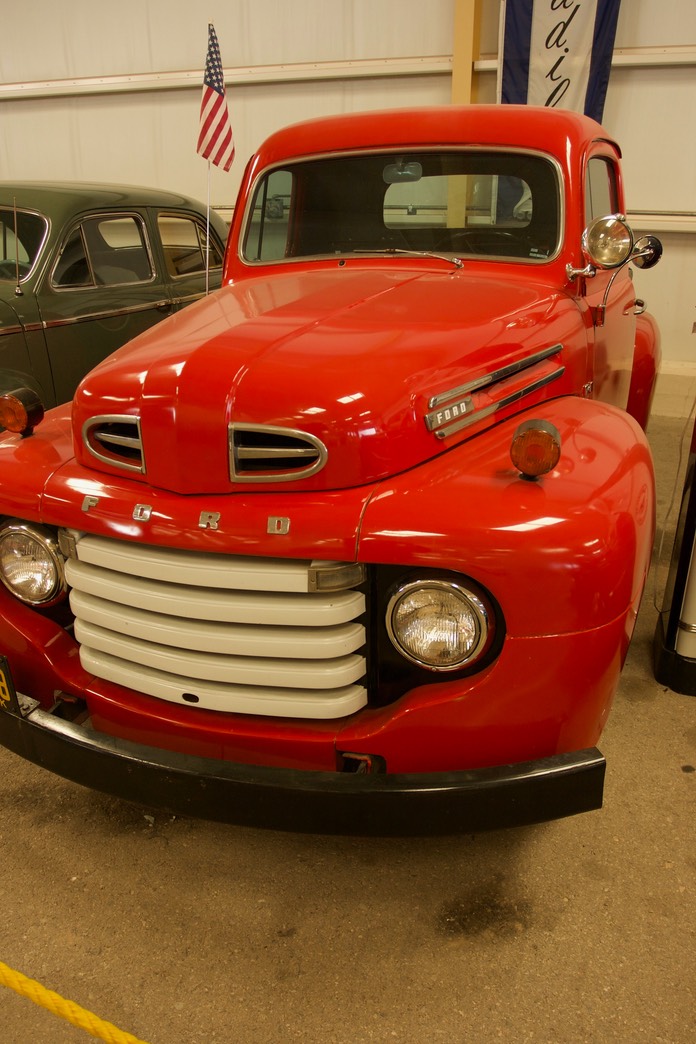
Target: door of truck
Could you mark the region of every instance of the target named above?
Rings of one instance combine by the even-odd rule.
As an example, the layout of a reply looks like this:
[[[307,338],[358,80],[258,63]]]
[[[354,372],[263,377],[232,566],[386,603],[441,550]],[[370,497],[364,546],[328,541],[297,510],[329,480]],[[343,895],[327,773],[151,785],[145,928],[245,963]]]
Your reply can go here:
[[[597,270],[596,274],[585,281],[585,296],[593,317],[593,363],[592,367],[593,397],[624,409],[627,405],[632,373],[636,327],[635,312],[636,297],[630,267],[626,265],[619,270]],[[618,213],[622,205],[618,172],[614,161],[606,155],[595,155],[589,159],[586,170],[585,191],[585,222],[588,226],[595,218]]]

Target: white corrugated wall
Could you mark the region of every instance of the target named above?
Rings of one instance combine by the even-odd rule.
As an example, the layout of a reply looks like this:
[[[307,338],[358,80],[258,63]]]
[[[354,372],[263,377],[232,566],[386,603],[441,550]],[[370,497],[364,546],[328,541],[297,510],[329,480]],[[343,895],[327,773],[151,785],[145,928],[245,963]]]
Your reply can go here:
[[[456,5],[474,5],[474,0],[209,0],[204,8],[185,0],[125,0],[101,5],[89,0],[35,0],[30,4],[5,5],[0,53],[0,179],[44,178],[131,182],[178,190],[206,198],[208,165],[194,153],[208,20],[214,21],[228,78],[227,90],[238,155],[229,175],[212,170],[211,198],[216,207],[232,206],[247,157],[267,134],[286,123],[318,115],[391,106],[450,103]],[[696,374],[696,250],[696,136],[693,131],[696,102],[696,6],[692,0],[623,0],[604,123],[622,144],[629,204],[636,224],[658,231],[666,246],[665,258],[655,271],[636,274],[636,284],[663,326],[665,371]],[[479,0],[480,32],[474,87],[476,101],[494,101],[499,0]]]

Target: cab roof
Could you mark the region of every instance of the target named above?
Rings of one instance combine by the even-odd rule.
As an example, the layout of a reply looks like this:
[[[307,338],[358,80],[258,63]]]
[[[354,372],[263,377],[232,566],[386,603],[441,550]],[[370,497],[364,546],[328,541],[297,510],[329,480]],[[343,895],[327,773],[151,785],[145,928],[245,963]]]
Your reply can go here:
[[[348,151],[364,148],[382,148],[478,145],[518,147],[543,151],[561,158],[567,157],[569,145],[574,153],[596,140],[608,142],[620,156],[619,147],[596,121],[581,114],[560,109],[508,104],[426,107],[370,111],[318,118],[291,125],[271,135],[259,149],[258,158],[263,165],[320,152]]]

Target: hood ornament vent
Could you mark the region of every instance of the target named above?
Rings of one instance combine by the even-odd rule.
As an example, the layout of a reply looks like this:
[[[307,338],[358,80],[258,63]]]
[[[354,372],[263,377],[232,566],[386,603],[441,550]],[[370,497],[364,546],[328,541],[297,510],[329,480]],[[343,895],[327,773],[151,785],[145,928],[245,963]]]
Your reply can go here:
[[[145,474],[145,465],[139,417],[128,415],[103,415],[90,418],[83,424],[82,435],[83,443],[91,455],[103,462],[118,468]]]
[[[288,428],[274,426],[234,423],[229,425],[229,451],[230,477],[233,482],[256,483],[282,482],[303,479],[315,474],[325,466],[328,456],[326,447],[318,438],[306,432]]]

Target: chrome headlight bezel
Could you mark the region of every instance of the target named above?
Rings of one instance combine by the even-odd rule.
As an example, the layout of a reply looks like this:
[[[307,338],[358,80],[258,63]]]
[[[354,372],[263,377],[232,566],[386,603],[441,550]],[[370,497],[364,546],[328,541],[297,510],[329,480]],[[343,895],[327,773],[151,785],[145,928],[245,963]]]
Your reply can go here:
[[[478,662],[491,647],[494,629],[493,613],[482,597],[470,587],[456,579],[425,577],[404,582],[395,589],[388,602],[385,618],[387,633],[394,647],[405,659],[421,668],[438,673],[452,673],[468,668]],[[406,600],[417,594],[426,594],[433,591],[437,596],[449,595],[466,615],[472,634],[465,651],[444,663],[417,653],[405,639],[403,623],[398,619],[399,609],[405,605]],[[427,611],[427,606],[422,607]]]
[[[9,592],[21,603],[34,608],[50,608],[65,598],[67,590],[64,565],[64,558],[60,550],[57,537],[54,531],[43,525],[11,520],[4,523],[0,528],[0,581]],[[13,539],[24,541],[27,548],[32,543],[39,551],[43,565],[44,578],[42,583],[40,575],[42,569],[37,569],[37,581],[32,592],[31,583],[21,584],[13,581],[11,571],[8,572],[5,556],[8,552],[7,542]],[[26,561],[31,561],[29,555],[25,554]]]

